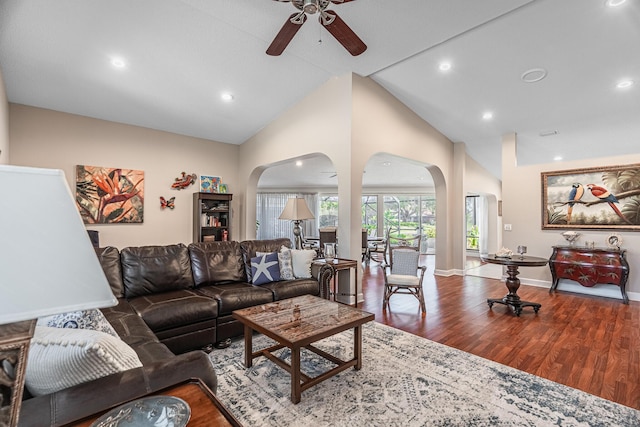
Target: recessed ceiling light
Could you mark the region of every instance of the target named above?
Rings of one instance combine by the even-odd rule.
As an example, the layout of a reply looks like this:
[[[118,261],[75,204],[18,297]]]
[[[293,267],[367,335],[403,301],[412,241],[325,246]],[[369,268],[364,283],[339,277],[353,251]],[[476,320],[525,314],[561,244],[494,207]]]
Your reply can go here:
[[[493,113],[491,112],[484,112],[482,116],[483,120],[489,120],[493,119]]]
[[[231,93],[223,93],[221,96],[222,100],[227,101],[231,101],[235,98],[234,97]]]
[[[532,83],[540,81],[547,76],[547,71],[542,68],[534,68],[524,72],[521,76],[521,80],[527,83]]]
[[[606,6],[611,7],[617,7],[625,3],[627,1],[625,0],[606,0],[605,3]]]
[[[624,80],[617,83],[616,87],[620,89],[625,89],[630,87],[634,85],[634,81],[632,80]]]
[[[563,160],[563,157],[561,156],[556,156],[552,159],[555,161],[559,161]]]
[[[303,164],[304,163],[300,160],[299,160],[295,162],[295,165],[299,167],[301,167]]]
[[[120,58],[112,58],[111,61],[112,66],[116,67],[117,68],[124,68],[126,67],[126,63],[124,59]]]
[[[439,64],[439,70],[445,72],[450,70],[452,66],[451,63],[447,62],[443,62]]]
[[[382,163],[382,166],[389,167],[387,166],[391,166],[391,162],[390,161],[386,161]]]

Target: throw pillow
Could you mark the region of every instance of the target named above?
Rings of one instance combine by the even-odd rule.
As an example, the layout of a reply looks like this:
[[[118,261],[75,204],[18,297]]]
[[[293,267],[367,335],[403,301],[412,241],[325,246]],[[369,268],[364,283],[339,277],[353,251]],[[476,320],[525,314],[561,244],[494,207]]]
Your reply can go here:
[[[116,332],[112,326],[107,320],[101,311],[96,308],[91,310],[84,310],[65,313],[39,318],[37,322],[37,326],[45,326],[59,328],[88,329],[103,332],[119,338]]]
[[[142,366],[136,352],[120,339],[102,332],[86,329],[55,328],[40,326],[36,326],[29,350],[25,379],[26,385],[31,394],[35,396],[52,393],[72,386],[123,371]]]
[[[278,261],[278,256],[275,252],[251,258],[252,282],[255,285],[259,285],[280,280],[280,271]]]
[[[312,262],[316,255],[316,252],[313,250],[306,250],[291,250],[292,257],[293,273],[296,278],[311,278],[311,266]]]
[[[292,258],[291,249],[283,245],[278,253],[278,261],[279,261],[281,280],[294,280],[295,278],[293,271]]]

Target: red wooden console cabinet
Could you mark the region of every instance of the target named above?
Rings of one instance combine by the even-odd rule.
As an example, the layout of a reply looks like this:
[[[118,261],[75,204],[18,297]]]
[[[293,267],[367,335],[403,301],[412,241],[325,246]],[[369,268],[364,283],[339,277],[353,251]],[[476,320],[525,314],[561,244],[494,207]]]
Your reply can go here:
[[[556,290],[560,279],[570,279],[586,287],[592,287],[597,284],[614,284],[620,286],[623,302],[628,305],[628,297],[626,293],[626,285],[629,273],[629,266],[625,258],[625,250],[617,249],[592,248],[568,246],[553,246],[553,252],[549,261],[553,281],[550,289],[550,293]]]

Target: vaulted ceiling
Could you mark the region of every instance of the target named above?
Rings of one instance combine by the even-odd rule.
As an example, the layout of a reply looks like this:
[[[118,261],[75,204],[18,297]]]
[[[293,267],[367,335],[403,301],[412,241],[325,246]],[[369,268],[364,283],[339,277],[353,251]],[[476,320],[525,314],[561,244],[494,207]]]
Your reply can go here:
[[[330,6],[369,47],[363,54],[353,57],[311,15],[281,56],[269,56],[264,53],[288,16],[296,11],[291,2],[266,0],[85,0],[1,0],[0,5],[0,61],[9,101],[239,145],[332,77],[352,72],[375,80],[454,142],[465,142],[470,156],[500,178],[500,136],[517,132],[520,164],[551,162],[556,156],[569,160],[638,152],[640,147],[640,0],[629,0],[611,8],[602,0],[402,0],[357,0]],[[621,81],[634,81],[635,85],[618,88]],[[221,100],[222,93],[232,93],[232,101]],[[113,59],[121,59],[125,67],[112,66]],[[449,70],[439,69],[444,62],[449,64]]]

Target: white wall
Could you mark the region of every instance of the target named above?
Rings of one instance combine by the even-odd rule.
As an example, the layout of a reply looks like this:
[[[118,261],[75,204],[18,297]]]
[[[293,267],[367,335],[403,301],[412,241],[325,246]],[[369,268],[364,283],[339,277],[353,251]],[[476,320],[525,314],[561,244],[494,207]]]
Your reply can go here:
[[[3,78],[1,69],[0,72],[0,164],[9,164],[9,106],[8,102]]]
[[[180,191],[169,188],[181,172],[221,176],[232,194],[236,188],[237,178],[238,146],[189,137],[22,105],[10,104],[11,163],[17,165],[63,169],[72,191],[75,187],[75,166],[79,164],[141,170],[145,171],[144,196],[144,222],[140,224],[116,224],[94,225],[87,228],[100,231],[100,242],[102,246],[110,245],[118,247],[150,245],[157,244],[188,243],[192,242],[192,193],[199,191],[196,185]],[[175,209],[160,209],[159,196],[167,198],[175,196]],[[237,240],[238,218],[234,217],[231,223],[235,234],[231,237]],[[43,206],[43,227],[46,227],[46,206]],[[238,205],[235,201],[231,204],[235,215]]]
[[[514,248],[520,245],[527,245],[529,255],[548,258],[552,252],[552,246],[567,243],[561,235],[562,230],[541,230],[542,201],[541,172],[558,171],[580,168],[640,163],[640,154],[566,162],[558,162],[526,166],[518,166],[516,153],[517,139],[515,134],[504,136],[502,152],[503,194],[503,224],[512,224],[512,231],[505,231],[503,235],[504,247]],[[630,273],[627,289],[630,299],[640,300],[640,275],[637,271],[640,267],[640,232],[616,231],[623,239],[623,248],[627,249],[627,258],[630,265]],[[548,267],[520,269],[520,280],[524,283],[543,286],[550,286],[551,274]],[[619,287],[611,285],[598,285],[592,289],[562,281],[558,289],[620,297]],[[578,244],[587,240],[593,240],[600,246],[606,247],[605,238],[613,231],[580,230],[581,236]],[[590,141],[585,141],[587,147]]]

